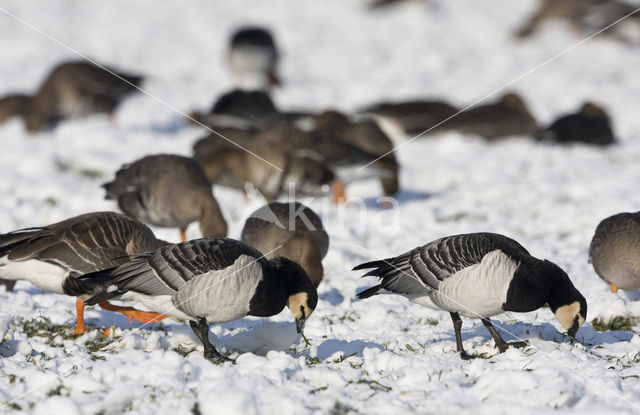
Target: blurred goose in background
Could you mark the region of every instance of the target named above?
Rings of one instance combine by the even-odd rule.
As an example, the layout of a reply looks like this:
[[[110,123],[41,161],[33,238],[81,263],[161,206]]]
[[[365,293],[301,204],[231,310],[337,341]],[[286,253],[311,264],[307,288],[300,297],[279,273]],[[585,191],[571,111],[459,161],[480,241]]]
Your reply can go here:
[[[355,267],[354,270],[373,269],[364,275],[380,277],[381,283],[358,294],[358,298],[367,298],[376,294],[382,289],[402,295],[423,306],[449,312],[454,325],[457,349],[463,359],[474,357],[467,354],[462,346],[461,331],[462,322],[460,315],[472,318],[480,318],[492,336],[501,354],[511,345],[515,347],[525,347],[525,342],[506,343],[487,318],[507,311],[518,312],[528,312],[536,310],[547,303],[570,337],[575,337],[578,329],[585,321],[587,313],[587,301],[574,286],[565,272],[552,262],[535,258],[517,242],[503,235],[488,233],[472,233],[441,238],[396,257],[364,263]]]
[[[510,136],[534,136],[537,132],[537,124],[524,101],[517,93],[507,93],[498,101],[494,103],[475,106],[462,112],[435,128],[432,132],[451,131],[457,131],[463,134],[475,134],[483,137],[487,140],[491,141]]]
[[[112,268],[127,261],[129,256],[155,250],[167,243],[157,239],[146,225],[121,214],[109,212],[98,212],[77,216],[48,226],[18,230],[0,236],[0,277],[10,280],[26,280],[43,290],[78,297],[76,301],[77,322],[74,334],[81,334],[85,332],[84,314],[85,300],[105,288],[103,284],[88,280],[82,284],[77,280],[78,276],[108,268]],[[158,321],[166,317],[157,313],[140,311],[129,307],[115,306],[105,301],[98,304],[104,309],[121,313],[132,319],[142,322]]]
[[[335,180],[334,174],[326,164],[314,157],[263,141],[256,142],[253,134],[237,129],[221,129],[220,132],[242,148],[214,134],[209,135],[194,144],[194,157],[202,166],[209,180],[213,183],[246,191],[246,186],[249,182],[269,201],[274,201],[279,195],[288,194],[290,184],[294,184],[296,193],[300,195],[324,196],[332,189],[336,198],[344,194],[342,183]]]
[[[280,114],[268,93],[260,90],[248,91],[236,89],[220,96],[209,111],[208,113],[204,113],[195,111],[190,114],[190,117],[206,125],[216,129],[223,128],[235,128],[247,130],[253,130],[278,119]]]
[[[634,213],[620,213],[607,218],[600,222],[592,239],[589,250],[589,259],[597,275],[609,285],[612,293],[617,293],[618,289],[629,290],[640,290],[640,212]]]
[[[186,239],[186,229],[190,223],[198,221],[202,235],[206,237],[226,236],[227,224],[213,195],[211,184],[198,162],[191,158],[175,155],[152,155],[123,166],[117,172],[114,180],[103,185],[106,191],[106,199],[116,199],[121,210],[143,222],[156,226],[180,228],[181,241]]]
[[[538,140],[560,143],[570,143],[577,142],[603,146],[612,144],[616,142],[608,114],[602,107],[590,102],[584,103],[579,112],[562,116],[555,120],[547,127],[539,132],[537,136]]]
[[[357,180],[372,178],[392,177],[394,173],[387,168],[368,164],[376,161],[377,156],[361,149],[347,142],[341,140],[338,136],[331,134],[316,134],[312,132],[305,132],[291,124],[279,124],[273,127],[258,132],[254,137],[253,148],[273,149],[286,152],[296,157],[303,157],[314,159],[332,171],[338,181],[334,185],[334,202],[341,202],[346,200],[344,185]],[[384,163],[392,164],[395,160],[386,159]]]
[[[521,27],[516,34],[518,38],[526,38],[537,32],[539,28],[551,20],[563,20],[571,24],[573,29],[585,35],[592,35],[612,24],[604,33],[625,41],[638,41],[637,33],[633,34],[629,29],[637,29],[639,17],[635,11],[638,6],[627,1],[609,0],[565,0],[561,1],[551,0],[542,0],[534,13]],[[618,24],[612,25],[619,20]],[[635,24],[635,28],[630,26]]]
[[[207,113],[196,111],[190,113],[188,117],[216,130],[223,128],[235,128],[250,131],[254,131],[284,122],[293,122],[311,115],[307,112],[291,111],[283,112],[278,109],[267,92],[263,90],[256,90],[248,91],[235,89],[219,97]]]
[[[123,73],[110,69],[111,73],[91,63],[83,61],[73,61],[59,64],[50,72],[34,95],[29,99],[14,95],[5,98],[0,106],[13,108],[12,115],[21,115],[24,119],[27,130],[32,133],[55,127],[60,120],[83,117],[93,113],[104,113],[112,115],[120,102],[128,95],[135,91],[143,80],[141,76]]]
[[[25,117],[29,108],[31,100],[30,96],[22,94],[14,94],[12,95],[8,95],[0,98],[0,123],[3,123],[13,117]]]
[[[328,110],[315,117],[315,127],[313,132],[321,137],[336,138],[357,148],[371,154],[381,158],[370,166],[374,168],[389,171],[389,176],[380,178],[381,185],[385,196],[392,196],[399,191],[399,167],[393,151],[394,147],[390,139],[378,126],[375,122],[369,121],[351,122],[346,115],[334,110]]]
[[[257,85],[268,88],[279,85],[280,81],[277,74],[277,67],[279,58],[279,54],[275,42],[271,33],[267,28],[261,27],[248,26],[240,28],[232,34],[229,44],[229,63],[234,76],[237,82],[242,84]]]
[[[89,299],[87,304],[93,304],[113,298],[138,301],[155,311],[189,321],[194,332],[204,346],[204,357],[219,363],[231,360],[218,352],[209,339],[209,324],[232,321],[247,316],[268,317],[278,314],[287,306],[295,318],[297,331],[302,334],[305,322],[315,309],[318,301],[317,292],[303,269],[292,261],[281,257],[267,259],[258,251],[238,241],[225,238],[213,239],[200,239],[165,246],[150,253],[136,257],[116,268],[82,276],[81,280],[96,281],[113,286]]]
[[[401,135],[408,135],[412,137],[423,133],[450,117],[457,113],[460,109],[448,103],[441,101],[410,101],[406,102],[391,103],[385,102],[372,105],[357,112],[361,117],[372,118],[381,126],[390,137],[395,138]]]
[[[269,259],[281,256],[289,259],[299,264],[306,272],[314,286],[317,288],[323,277],[322,259],[328,254],[329,237],[323,227],[321,219],[312,209],[298,202],[288,202],[284,203],[272,202],[253,212],[245,222],[241,236],[243,242],[255,248],[262,253]]]

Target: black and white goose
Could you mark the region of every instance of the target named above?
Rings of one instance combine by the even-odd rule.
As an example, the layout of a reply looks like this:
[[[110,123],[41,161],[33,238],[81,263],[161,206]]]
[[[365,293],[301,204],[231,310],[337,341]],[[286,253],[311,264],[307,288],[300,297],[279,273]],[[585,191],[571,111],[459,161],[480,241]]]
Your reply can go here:
[[[97,212],[77,216],[48,226],[17,230],[0,236],[0,278],[12,281],[25,280],[43,290],[77,297],[76,305],[77,319],[76,329],[73,334],[81,334],[85,332],[84,313],[85,300],[104,288],[102,284],[91,281],[82,284],[75,278],[81,275],[107,268],[111,268],[125,262],[129,256],[151,251],[166,243],[156,239],[151,230],[144,224],[121,214],[109,212]],[[143,322],[158,321],[165,317],[158,314],[136,310],[130,307],[119,307],[105,301],[100,303],[101,307],[108,310],[120,312],[130,318]]]
[[[365,263],[357,266],[353,270],[372,269],[363,276],[376,276],[382,279],[381,283],[358,294],[358,298],[368,298],[384,289],[404,296],[421,305],[449,312],[453,321],[455,331],[457,350],[464,360],[472,357],[464,351],[461,338],[461,315],[472,318],[480,318],[492,336],[500,352],[504,352],[508,346],[523,347],[525,342],[506,343],[497,332],[488,318],[506,311],[519,312],[535,311],[546,303],[572,338],[586,319],[587,307],[586,300],[574,286],[565,272],[552,262],[535,258],[517,242],[503,235],[488,233],[472,233],[441,238],[396,257]]]
[[[114,269],[97,272],[80,277],[81,280],[105,282],[113,286],[88,300],[86,304],[94,304],[112,298],[137,301],[155,311],[189,321],[194,332],[203,344],[205,357],[218,362],[230,360],[218,352],[208,338],[209,329],[208,324],[231,321],[247,316],[269,317],[280,313],[286,305],[295,317],[297,332],[302,333],[306,319],[313,313],[318,301],[317,292],[304,270],[293,261],[280,257],[268,260],[258,251],[238,241],[226,238],[205,238],[165,246],[147,254],[140,255]]]

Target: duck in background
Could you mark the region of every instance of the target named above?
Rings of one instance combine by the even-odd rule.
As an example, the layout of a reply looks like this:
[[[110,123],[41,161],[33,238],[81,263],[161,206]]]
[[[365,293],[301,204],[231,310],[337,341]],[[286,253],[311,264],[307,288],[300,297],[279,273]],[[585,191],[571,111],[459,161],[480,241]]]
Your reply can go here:
[[[25,280],[43,290],[77,297],[76,304],[77,319],[76,328],[73,334],[81,334],[85,332],[84,314],[85,300],[107,287],[103,284],[88,280],[81,284],[77,279],[78,276],[108,268],[112,268],[127,261],[130,256],[152,251],[166,244],[166,242],[156,239],[153,233],[146,225],[124,215],[111,212],[97,212],[78,216],[47,226],[23,229],[0,235],[0,277],[10,281]],[[115,306],[106,301],[102,301],[98,304],[104,309],[121,313],[140,322],[150,322],[159,321],[167,317],[157,313],[140,311],[130,307]]]
[[[223,216],[218,203],[212,192],[212,186],[198,162],[191,158],[168,154],[147,156],[132,163],[124,165],[117,171],[114,180],[103,185],[106,191],[106,199],[117,199],[119,209],[143,222],[159,227],[179,227],[182,241],[186,240],[186,229],[190,223],[198,221],[202,236],[208,237],[227,236],[227,224]]]
[[[85,61],[70,61],[58,65],[52,69],[37,91],[33,96],[19,95],[10,95],[0,100],[0,122],[11,116],[21,116],[24,120],[27,131],[31,133],[53,128],[61,121],[66,119],[79,118],[95,113],[105,113],[112,117],[120,102],[130,94],[136,91],[143,80],[141,76],[119,72],[109,68],[105,69]]]
[[[618,289],[629,290],[640,290],[640,212],[630,213],[625,212],[613,215],[601,221],[596,229],[589,248],[589,260],[598,276],[608,284],[612,293],[617,293]]]
[[[318,287],[323,278],[323,271],[322,260],[327,254],[329,243],[329,237],[324,229],[320,217],[310,208],[298,202],[291,201],[286,203],[274,202],[268,204],[253,212],[245,222],[241,235],[241,241],[255,248],[262,253],[269,259],[281,256],[289,259],[299,264],[306,272],[314,286]]]

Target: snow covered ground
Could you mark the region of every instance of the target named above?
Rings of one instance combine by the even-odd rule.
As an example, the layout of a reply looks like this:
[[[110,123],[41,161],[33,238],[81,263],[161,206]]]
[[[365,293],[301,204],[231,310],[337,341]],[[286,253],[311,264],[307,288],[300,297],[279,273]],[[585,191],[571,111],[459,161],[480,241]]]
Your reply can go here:
[[[288,311],[269,319],[246,319],[212,327],[218,346],[238,360],[236,365],[217,366],[203,359],[200,345],[187,325],[173,320],[139,329],[124,317],[95,309],[85,313],[92,328],[80,338],[71,338],[74,299],[43,292],[21,281],[13,293],[0,292],[0,405],[0,412],[18,410],[39,414],[198,413],[206,414],[409,413],[556,413],[556,409],[586,413],[637,413],[640,409],[640,323],[632,318],[625,330],[595,331],[591,323],[596,317],[603,323],[617,316],[640,317],[640,295],[635,292],[612,295],[587,262],[587,248],[598,221],[616,212],[640,210],[640,127],[637,116],[640,106],[639,47],[595,37],[509,86],[523,95],[541,124],[580,106],[585,99],[597,100],[609,109],[621,143],[608,149],[541,145],[520,137],[492,145],[453,133],[411,142],[397,151],[404,170],[397,214],[376,208],[379,186],[373,180],[348,187],[348,195],[366,201],[366,214],[355,204],[335,206],[318,199],[304,201],[320,213],[331,239],[318,306],[306,327],[310,348],[297,337]],[[535,7],[536,1],[514,2],[507,0],[412,3],[384,12],[368,12],[361,1],[327,0],[320,2],[234,0],[222,1],[34,1],[0,0],[0,7],[74,49],[98,61],[149,75],[145,88],[156,97],[135,95],[119,109],[115,126],[102,116],[64,123],[55,131],[28,137],[17,119],[0,127],[0,232],[53,222],[89,211],[116,209],[113,203],[104,200],[101,185],[121,164],[153,152],[190,153],[192,143],[203,135],[202,129],[187,125],[171,106],[183,111],[206,107],[233,83],[223,59],[227,38],[232,29],[247,22],[272,26],[284,56],[281,71],[285,84],[273,97],[283,109],[323,109],[331,106],[349,110],[383,99],[440,97],[464,106],[494,91],[583,39],[563,23],[551,23],[529,40],[518,43],[510,35]],[[588,323],[579,330],[577,343],[570,344],[548,308],[526,314],[503,314],[495,323],[529,342],[531,346],[499,355],[481,322],[464,319],[464,348],[486,358],[462,362],[457,353],[450,316],[412,304],[397,295],[355,301],[355,292],[374,283],[349,270],[362,261],[398,254],[444,235],[478,231],[500,232],[517,239],[536,256],[552,260],[565,269],[589,303]],[[33,90],[52,65],[64,59],[77,59],[73,52],[0,11],[0,93]],[[215,188],[233,237],[238,237],[244,218],[262,203],[257,197],[245,204],[237,191]],[[178,230],[157,229],[158,237],[177,241]],[[99,340],[101,327],[115,326],[113,338]],[[200,237],[196,225],[188,230],[189,237]]]

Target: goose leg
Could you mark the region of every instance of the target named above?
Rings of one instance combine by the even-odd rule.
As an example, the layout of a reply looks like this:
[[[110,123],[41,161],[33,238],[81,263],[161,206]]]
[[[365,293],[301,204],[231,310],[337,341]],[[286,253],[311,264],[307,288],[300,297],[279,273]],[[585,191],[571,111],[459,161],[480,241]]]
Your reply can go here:
[[[76,311],[77,317],[76,328],[72,335],[79,335],[84,334],[86,329],[84,321],[84,314],[85,302],[77,297],[76,302]]]
[[[616,293],[618,292],[618,288],[615,284],[611,283],[609,284],[611,293]]]
[[[337,179],[333,181],[333,203],[338,204],[346,202],[346,195],[344,186],[343,182]]]
[[[475,355],[471,355],[467,354],[463,347],[461,336],[462,321],[458,313],[450,313],[453,322],[456,339],[457,352],[459,352],[462,359],[467,360],[477,357]]]
[[[181,242],[185,242],[186,240],[186,228],[182,228],[181,230],[180,228],[180,238]]]
[[[110,311],[118,312],[128,317],[130,322],[133,322],[134,318],[137,322],[146,323],[158,322],[168,317],[167,315],[157,313],[153,312],[145,311],[138,310],[132,307],[117,306],[105,301],[99,303],[99,306],[104,309]]]
[[[235,362],[234,360],[226,357],[218,352],[213,344],[209,340],[208,335],[209,331],[209,327],[205,318],[199,318],[197,322],[195,321],[189,321],[190,325],[192,329],[196,335],[200,340],[204,347],[204,357],[218,364],[223,363],[229,361],[233,363]]]
[[[500,353],[505,352],[509,346],[512,346],[518,348],[522,347],[527,346],[527,342],[522,341],[516,342],[505,342],[504,340],[495,329],[489,319],[483,317],[482,321],[484,325],[491,334]]]

